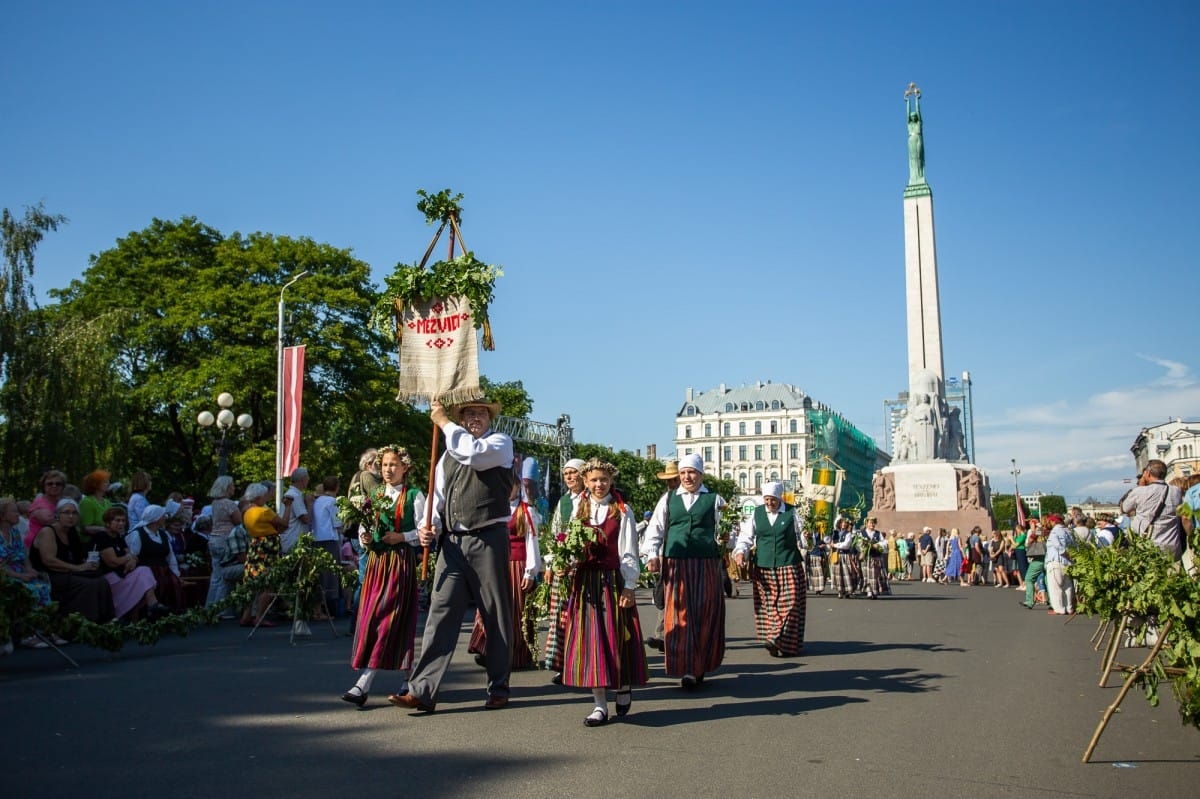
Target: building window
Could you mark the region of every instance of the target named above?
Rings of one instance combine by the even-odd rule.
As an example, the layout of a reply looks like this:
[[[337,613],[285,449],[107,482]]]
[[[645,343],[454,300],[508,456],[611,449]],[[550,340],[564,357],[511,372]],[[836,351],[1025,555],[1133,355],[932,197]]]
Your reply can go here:
[[[746,422],[739,422],[739,435],[742,436],[746,435]]]
[[[789,444],[789,457],[792,459],[799,459],[799,445],[795,443]]]
[[[778,480],[778,472],[776,471],[772,471],[771,474],[770,478],[773,482]]]
[[[692,452],[691,448],[687,448],[683,451],[685,455],[689,455],[693,453]]]
[[[723,459],[726,461],[732,461],[732,446],[724,446],[723,449]]]
[[[760,400],[755,403],[755,410],[759,411],[764,410],[766,406],[764,402]]]
[[[799,473],[796,471],[791,471],[791,481],[794,486],[798,484],[799,480]]]
[[[761,472],[755,472],[755,489],[760,489],[763,481],[763,476]]]
[[[738,448],[738,459],[741,461],[745,461],[747,458],[747,445],[740,445]]]
[[[712,462],[712,447],[703,447],[703,460],[707,463]]]
[[[739,484],[742,489],[746,489],[747,485],[747,477],[746,473],[741,473],[739,476]]]
[[[754,445],[754,459],[757,461],[761,461],[763,458],[763,445]]]
[[[689,440],[692,436],[692,429],[690,425],[684,427],[684,433],[685,431],[684,437]]]
[[[723,435],[727,437],[731,435],[731,423],[727,422],[723,426]]]
[[[725,407],[725,411],[727,412],[731,412],[735,410],[735,406],[731,403],[726,402]]]
[[[754,435],[762,435],[762,424],[759,420],[754,423]]]
[[[696,410],[695,406],[691,405],[687,405],[685,408],[685,415],[691,416],[696,414]]]
[[[726,473],[723,475],[723,479],[727,481],[732,481],[733,477],[732,473]]]
[[[773,443],[770,447],[770,459],[774,461],[779,459],[779,445]],[[773,477],[772,479],[777,479]]]
[[[798,421],[795,419],[791,419],[789,423],[789,432],[792,434],[796,434],[798,431]]]
[[[712,433],[712,427],[710,423],[704,423],[704,437],[711,437]]]
[[[770,421],[769,426],[770,434],[778,434],[778,421]]]
[[[771,403],[771,410],[779,410],[781,406],[780,400],[773,400]]]

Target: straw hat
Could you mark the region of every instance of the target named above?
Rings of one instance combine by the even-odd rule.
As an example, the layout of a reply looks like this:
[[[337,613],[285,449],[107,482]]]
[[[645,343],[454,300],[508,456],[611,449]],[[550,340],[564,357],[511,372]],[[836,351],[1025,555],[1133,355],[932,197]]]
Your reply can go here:
[[[489,402],[486,397],[462,402],[455,405],[450,409],[450,415],[456,422],[461,420],[461,414],[463,410],[469,407],[483,407],[487,410],[491,419],[494,420],[500,414],[501,406],[499,402]]]
[[[673,460],[667,462],[664,471],[656,475],[658,479],[663,480],[678,479],[679,477],[678,462]]]

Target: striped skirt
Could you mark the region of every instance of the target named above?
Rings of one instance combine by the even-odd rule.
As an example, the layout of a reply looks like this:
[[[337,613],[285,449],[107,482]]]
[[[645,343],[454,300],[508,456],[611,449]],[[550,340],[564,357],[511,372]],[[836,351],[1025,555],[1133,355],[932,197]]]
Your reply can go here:
[[[418,609],[417,605],[416,551],[412,546],[404,546],[398,551],[371,552],[368,557],[357,614],[351,660],[352,667],[390,670],[407,669],[411,664],[414,648]]]
[[[533,658],[526,641],[532,638],[534,629],[532,619],[528,627],[529,637],[522,626],[525,604],[525,594],[521,589],[521,583],[524,579],[525,561],[509,561],[509,586],[512,599],[513,615],[511,623],[513,632],[511,667],[515,669],[530,668],[533,664]],[[468,648],[469,653],[487,655],[487,638],[481,614],[477,609]]]
[[[806,616],[806,585],[803,567],[796,565],[765,569],[756,567],[752,569],[753,599],[756,634],[761,643],[774,645],[782,654],[790,656],[800,654],[803,650],[804,631]]]
[[[872,554],[863,561],[863,570],[864,580],[867,592],[877,595],[889,593],[889,586],[885,555],[881,554]]]
[[[566,617],[567,598],[564,594],[564,581],[554,574],[552,570],[546,570],[545,577],[550,587],[548,609],[549,627],[545,644],[543,661],[546,668],[555,672],[561,672],[563,668],[563,654]]]
[[[645,653],[636,606],[629,608],[618,607],[621,579],[619,572],[612,570],[576,570],[566,605],[562,660],[563,685],[596,688],[600,687],[619,688],[632,685],[644,685],[648,679]]]
[[[857,586],[857,577],[859,570],[860,559],[857,553],[849,551],[839,551],[836,563],[831,566],[831,573],[832,587],[838,595],[853,594]]]
[[[818,594],[822,593],[825,589],[826,577],[826,571],[827,557],[821,554],[810,552],[807,557],[807,567],[806,571],[807,587],[808,590]]]
[[[725,610],[722,564],[720,558],[663,558],[662,579],[664,590],[664,664],[666,675],[673,677],[691,676],[700,677],[721,665],[725,651]]]

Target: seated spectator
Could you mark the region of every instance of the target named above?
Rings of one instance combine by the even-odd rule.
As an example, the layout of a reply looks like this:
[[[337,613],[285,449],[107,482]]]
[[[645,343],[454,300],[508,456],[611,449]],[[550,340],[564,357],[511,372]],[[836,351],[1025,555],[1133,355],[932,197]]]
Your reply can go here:
[[[103,535],[107,529],[103,519],[103,514],[112,504],[107,495],[109,487],[110,472],[103,470],[96,470],[84,476],[81,486],[83,497],[79,502],[81,518],[81,537],[85,544],[91,544],[93,537]]]
[[[140,564],[149,567],[156,579],[156,593],[161,603],[173,608],[181,608],[185,605],[179,566],[165,529],[165,507],[151,504],[145,507],[139,525],[126,534],[126,542],[129,552],[136,556]]]
[[[65,614],[77,612],[93,622],[105,623],[115,616],[111,590],[108,583],[99,573],[99,558],[89,558],[89,553],[78,534],[79,512],[77,502],[63,498],[58,504],[53,523],[42,527],[35,538],[30,560],[35,569],[49,574],[52,599],[59,604],[60,611]]]
[[[11,498],[0,498],[0,574],[5,579],[11,579],[21,583],[32,594],[38,606],[47,606],[51,600],[51,589],[48,580],[34,569],[30,562],[18,526],[20,515],[17,502]],[[11,639],[0,642],[0,654],[10,654],[13,648]],[[22,641],[23,645],[29,646],[44,645],[35,635]]]
[[[225,581],[223,568],[230,555],[227,539],[233,529],[241,525],[242,517],[237,504],[232,498],[235,487],[232,477],[225,475],[217,478],[212,485],[209,492],[211,503],[202,515],[211,520],[211,528],[208,532],[208,551],[211,558],[212,571],[209,590],[205,605],[209,607],[218,603],[226,597],[233,587]],[[240,583],[240,569],[236,581]],[[241,551],[244,559],[244,547]]]
[[[95,545],[100,554],[101,572],[109,584],[112,592],[114,608],[117,617],[135,619],[140,617],[143,611],[152,619],[169,613],[170,609],[159,602],[155,592],[156,582],[155,576],[149,568],[138,563],[138,558],[128,550],[125,538],[127,523],[126,511],[119,507],[111,507],[103,513],[104,533],[95,537]]]
[[[255,483],[248,486],[242,499],[250,504],[243,510],[243,522],[250,539],[245,568],[245,577],[253,579],[267,572],[281,556],[282,551],[280,533],[287,528],[286,522],[270,508],[265,505],[269,489],[263,483]],[[271,598],[270,593],[262,592],[254,603],[255,613],[253,617],[243,613],[242,626],[252,626],[257,622],[259,626],[275,626],[275,624],[263,618]],[[293,501],[291,496],[284,496],[284,503],[290,505]]]
[[[49,470],[43,474],[38,484],[39,494],[30,504],[28,514],[29,524],[24,539],[26,551],[32,551],[34,539],[43,526],[51,525],[55,519],[57,503],[62,497],[63,490],[66,484],[66,477],[63,472],[56,470]]]

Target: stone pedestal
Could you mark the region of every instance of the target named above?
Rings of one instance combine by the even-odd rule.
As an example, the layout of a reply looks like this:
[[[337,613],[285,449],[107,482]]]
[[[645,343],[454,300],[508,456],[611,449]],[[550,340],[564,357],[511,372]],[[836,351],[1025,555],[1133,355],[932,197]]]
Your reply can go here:
[[[924,526],[949,529],[957,527],[962,534],[977,525],[987,534],[995,527],[990,506],[990,493],[986,474],[973,465],[964,463],[932,462],[919,464],[902,464],[883,468],[875,475],[873,506],[868,515],[877,517],[880,530],[895,530],[898,534],[919,533]]]

